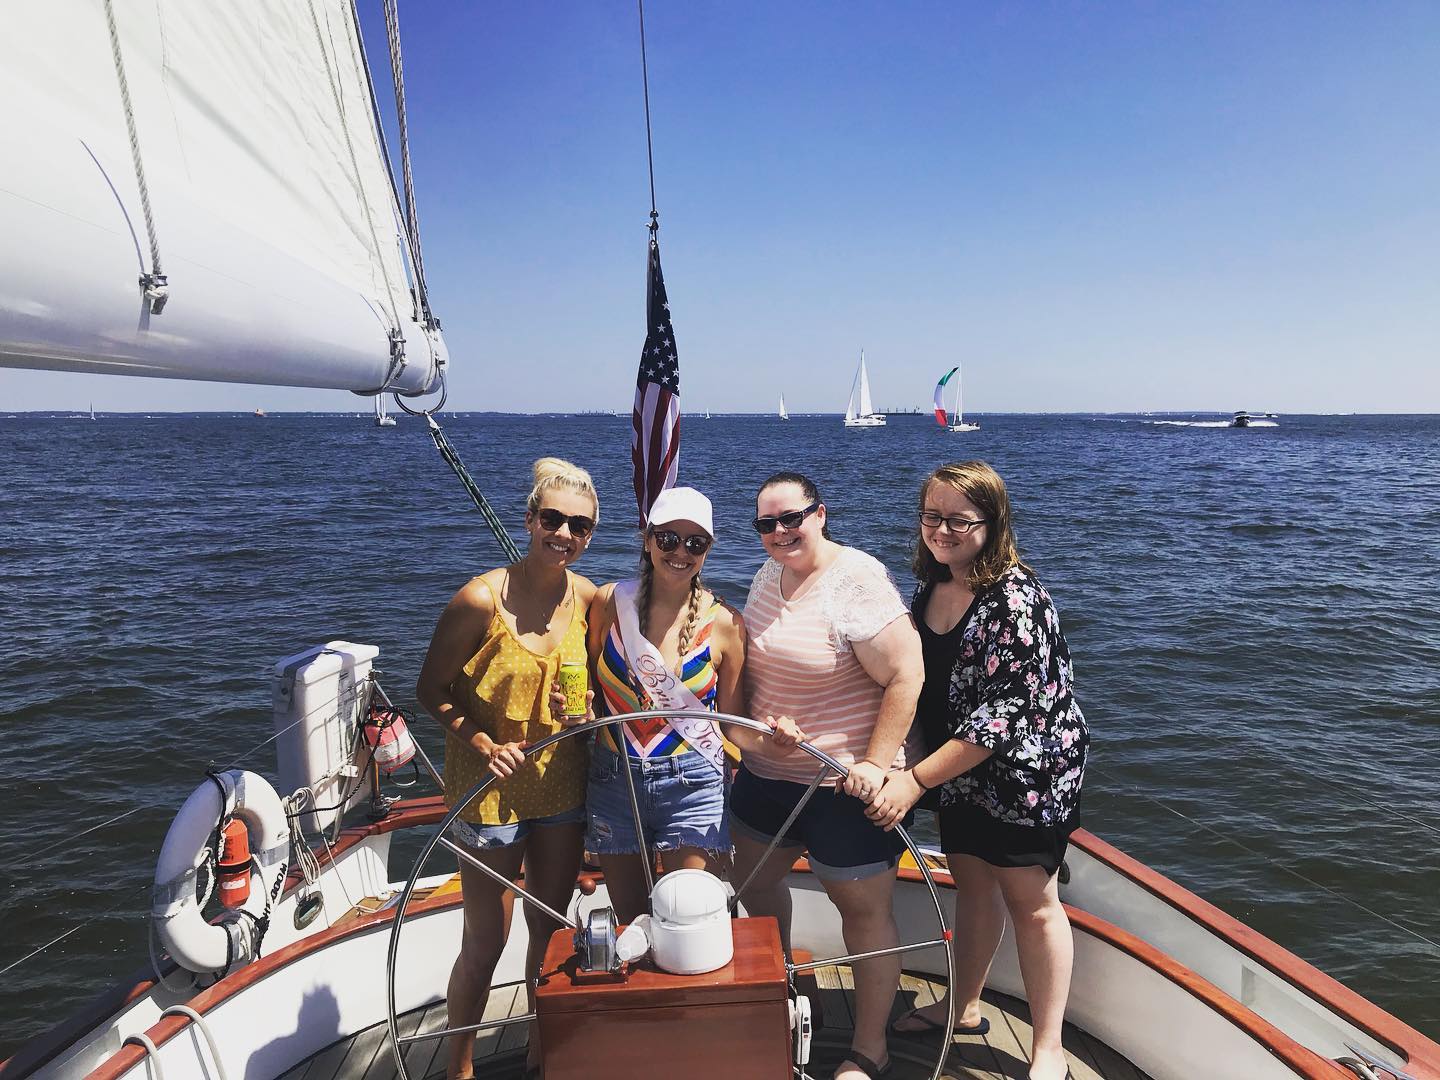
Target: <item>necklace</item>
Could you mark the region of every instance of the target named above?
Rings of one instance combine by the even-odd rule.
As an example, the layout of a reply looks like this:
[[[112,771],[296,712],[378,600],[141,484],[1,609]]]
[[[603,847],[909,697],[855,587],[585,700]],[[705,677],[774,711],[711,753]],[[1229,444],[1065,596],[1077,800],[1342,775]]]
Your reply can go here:
[[[540,617],[544,632],[548,634],[555,618],[568,603],[568,574],[566,579],[562,581],[562,588],[559,597],[554,601],[544,605],[549,610],[550,614],[548,618]],[[523,559],[515,564],[523,579],[522,583],[526,594],[531,594],[532,590],[528,572]],[[511,599],[513,607],[515,598],[512,590]]]

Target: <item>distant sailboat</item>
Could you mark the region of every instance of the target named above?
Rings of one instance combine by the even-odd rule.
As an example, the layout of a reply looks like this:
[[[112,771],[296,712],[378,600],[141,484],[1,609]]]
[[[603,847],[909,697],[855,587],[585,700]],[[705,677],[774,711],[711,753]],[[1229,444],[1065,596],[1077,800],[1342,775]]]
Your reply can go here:
[[[786,408],[784,396],[783,393],[780,397],[778,416],[780,420],[789,420],[790,418]]]
[[[962,432],[979,430],[980,425],[976,423],[965,423],[963,416],[961,389],[961,367],[957,364],[939,380],[935,389],[934,400],[935,417],[939,426],[953,432]],[[953,377],[954,392],[952,417],[948,419],[942,395]]]
[[[877,427],[886,425],[886,418],[882,415],[874,412],[863,349],[852,388],[844,420],[845,427]]]
[[[391,427],[396,426],[396,420],[387,414],[383,394],[377,394],[374,398],[374,424],[378,427]]]
[[[96,417],[92,401],[89,406],[89,419],[92,421],[96,420]]]

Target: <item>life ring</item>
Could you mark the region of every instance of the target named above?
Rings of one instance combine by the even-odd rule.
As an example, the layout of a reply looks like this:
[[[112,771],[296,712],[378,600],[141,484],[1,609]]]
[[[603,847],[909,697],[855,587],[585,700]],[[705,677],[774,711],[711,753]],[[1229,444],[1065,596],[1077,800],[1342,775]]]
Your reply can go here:
[[[163,946],[180,966],[195,973],[222,973],[255,959],[288,867],[290,832],[284,806],[271,784],[258,774],[237,769],[210,775],[182,805],[164,840],[155,870],[151,917]],[[205,921],[196,892],[199,870],[211,861],[218,823],[232,816],[247,825],[253,857],[250,896],[241,907],[226,911],[215,923]]]

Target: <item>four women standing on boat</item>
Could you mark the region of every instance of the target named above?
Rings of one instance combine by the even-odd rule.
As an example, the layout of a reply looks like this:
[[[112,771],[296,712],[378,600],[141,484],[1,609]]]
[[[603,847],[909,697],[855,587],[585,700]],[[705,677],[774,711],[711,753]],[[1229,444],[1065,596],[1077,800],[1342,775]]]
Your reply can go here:
[[[599,590],[566,568],[584,551],[599,514],[589,474],[557,459],[541,459],[526,512],[530,549],[518,563],[479,576],[457,594],[441,618],[416,690],[422,703],[447,728],[446,797],[450,805],[488,771],[502,779],[456,823],[470,853],[512,881],[525,866],[527,887],[554,909],[566,906],[584,846],[598,856],[622,923],[648,907],[642,858],[658,851],[663,868],[719,869],[733,841],[735,882],[750,915],[775,915],[789,947],[790,895],[784,880],[801,851],[839,911],[847,950],[866,953],[900,944],[891,906],[900,842],[893,831],[919,803],[935,810],[956,893],[956,1034],[984,1034],[979,995],[1009,911],[1033,1018],[1032,1080],[1066,1075],[1060,1037],[1073,945],[1055,882],[1074,819],[1089,739],[1071,690],[1070,660],[1051,599],[1017,554],[1004,483],[984,462],[938,468],[921,487],[915,572],[920,584],[908,611],[879,561],[830,539],[826,508],[813,481],[797,473],[778,473],[760,487],[754,524],[769,559],[754,576],[743,619],[700,584],[700,570],[716,536],[710,502],[693,488],[671,488],[657,499],[645,528],[640,576]],[[561,661],[583,659],[587,651],[603,717],[650,709],[707,710],[761,717],[773,728],[770,739],[744,728],[729,732],[742,757],[726,806],[722,740],[713,722],[677,718],[600,725],[588,768],[581,739],[564,740],[526,762],[525,744],[584,718],[565,720],[554,681]],[[449,986],[451,1025],[477,1023],[508,928],[512,893],[461,860],[466,935]],[[855,1035],[837,1080],[877,1076],[889,1068],[885,1026],[902,969],[897,955],[855,961]],[[899,1034],[939,1030],[945,1018],[944,1002],[907,1013],[890,1028]],[[528,907],[531,977],[553,926],[547,916]],[[451,1039],[451,1077],[468,1076],[474,1035]],[[843,781],[794,749],[803,738],[848,769]]]

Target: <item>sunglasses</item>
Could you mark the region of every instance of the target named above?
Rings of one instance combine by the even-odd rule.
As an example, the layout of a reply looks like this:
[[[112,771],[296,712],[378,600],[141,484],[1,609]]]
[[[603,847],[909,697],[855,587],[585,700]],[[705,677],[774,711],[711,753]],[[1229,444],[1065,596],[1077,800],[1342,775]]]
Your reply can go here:
[[[568,524],[571,535],[578,539],[583,539],[593,531],[595,524],[594,519],[581,515],[566,515],[553,508],[544,508],[535,513],[542,528],[548,532],[556,532],[564,525]]]
[[[650,534],[661,553],[673,553],[682,542],[680,534],[672,530],[652,530]],[[705,534],[692,534],[683,537],[683,543],[686,552],[695,557],[703,556],[714,541]]]
[[[778,526],[783,526],[788,530],[793,530],[799,528],[806,517],[815,512],[822,503],[815,501],[803,509],[791,511],[775,516],[764,516],[755,518],[752,523],[758,534],[765,535],[773,534]]]

